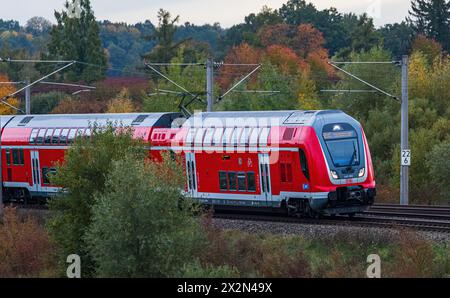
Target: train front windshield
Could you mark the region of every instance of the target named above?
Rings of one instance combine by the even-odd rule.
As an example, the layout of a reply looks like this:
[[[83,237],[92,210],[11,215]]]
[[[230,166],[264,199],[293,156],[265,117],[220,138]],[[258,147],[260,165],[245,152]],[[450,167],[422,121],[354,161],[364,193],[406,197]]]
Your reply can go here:
[[[345,167],[354,166],[359,164],[359,146],[356,132],[353,128],[346,125],[339,125],[325,126],[323,136],[329,153],[331,157],[333,163],[335,167]]]
[[[333,162],[336,167],[340,167],[353,166],[359,164],[359,153],[357,139],[348,139],[344,140],[330,140],[326,142],[328,149],[333,160]]]

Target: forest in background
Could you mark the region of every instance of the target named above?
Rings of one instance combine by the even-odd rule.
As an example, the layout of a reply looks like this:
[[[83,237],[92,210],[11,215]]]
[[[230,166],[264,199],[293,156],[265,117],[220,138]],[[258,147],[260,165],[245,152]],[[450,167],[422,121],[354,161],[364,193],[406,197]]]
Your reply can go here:
[[[410,112],[410,141],[413,157],[410,174],[412,203],[443,204],[450,202],[450,107],[450,65],[448,53],[450,49],[450,0],[413,0],[409,17],[403,22],[376,28],[368,15],[343,14],[333,8],[320,10],[303,0],[290,0],[278,10],[265,7],[259,12],[248,15],[243,23],[224,29],[218,24],[209,25],[179,24],[179,18],[161,9],[158,13],[158,25],[147,21],[133,25],[96,20],[88,0],[83,0],[81,19],[71,19],[65,7],[55,13],[55,25],[40,17],[33,17],[22,27],[18,22],[0,20],[0,57],[16,59],[54,59],[75,60],[84,62],[54,77],[51,81],[90,84],[97,89],[73,95],[76,90],[72,87],[58,88],[40,85],[32,89],[32,112],[37,114],[50,113],[80,113],[177,111],[180,97],[160,90],[181,91],[143,66],[143,59],[153,62],[192,63],[204,63],[208,56],[225,63],[215,68],[215,94],[216,98],[253,69],[245,64],[262,64],[261,70],[215,106],[218,110],[340,109],[353,116],[363,124],[370,144],[376,172],[380,199],[397,202],[399,188],[400,138],[400,104],[392,99],[377,93],[329,93],[322,90],[368,89],[365,86],[334,70],[327,61],[395,61],[405,54],[410,56],[409,76]],[[346,70],[395,95],[400,95],[400,67],[393,65],[346,65]],[[173,66],[160,67],[160,71],[193,93],[205,92],[206,73],[203,65]],[[55,68],[55,65],[0,63],[0,82],[33,80]],[[21,85],[1,84],[0,97],[11,93]],[[23,106],[23,96],[7,99],[14,106]],[[10,114],[15,112],[6,106],[0,106],[0,114]],[[197,103],[190,108],[205,109],[204,105]]]

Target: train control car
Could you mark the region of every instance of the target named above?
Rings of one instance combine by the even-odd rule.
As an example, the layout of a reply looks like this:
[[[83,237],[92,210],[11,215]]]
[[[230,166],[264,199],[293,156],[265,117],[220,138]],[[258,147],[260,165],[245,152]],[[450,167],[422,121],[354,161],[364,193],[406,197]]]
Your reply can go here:
[[[54,164],[64,159],[65,152],[78,136],[87,137],[91,135],[90,126],[94,122],[101,126],[110,121],[133,127],[135,137],[141,139],[149,151],[149,157],[159,161],[162,153],[167,152],[180,155],[184,159],[187,182],[184,194],[200,202],[217,208],[232,207],[247,207],[273,211],[283,210],[292,215],[343,214],[351,215],[366,210],[374,201],[376,195],[374,174],[368,144],[362,127],[355,119],[340,111],[268,111],[264,112],[227,112],[199,113],[185,120],[179,113],[133,114],[1,116],[2,182],[6,199],[25,201],[31,198],[47,198],[59,191],[58,186],[51,185],[47,174],[55,171]]]
[[[77,137],[91,137],[91,127],[94,123],[100,126],[104,126],[108,123],[116,123],[120,125],[134,127],[134,137],[142,139],[144,143],[148,143],[151,133],[154,128],[170,127],[173,121],[181,116],[176,113],[155,113],[153,114],[123,114],[55,115],[1,116],[1,122],[2,132],[1,136],[2,172],[3,191],[5,200],[26,201],[33,199],[39,200],[51,197],[59,191],[58,187],[50,183],[48,174],[55,171],[56,162],[63,161],[65,152]]]
[[[255,207],[259,209],[286,210],[290,215],[345,214],[352,215],[365,210],[373,203],[376,194],[374,175],[370,153],[366,138],[361,126],[355,119],[340,111],[272,111],[268,112],[218,112],[197,114],[186,121],[180,129],[154,129],[151,140],[155,152],[169,150],[184,155],[186,164],[187,182],[186,194],[202,203],[214,206],[219,209],[225,207]]]

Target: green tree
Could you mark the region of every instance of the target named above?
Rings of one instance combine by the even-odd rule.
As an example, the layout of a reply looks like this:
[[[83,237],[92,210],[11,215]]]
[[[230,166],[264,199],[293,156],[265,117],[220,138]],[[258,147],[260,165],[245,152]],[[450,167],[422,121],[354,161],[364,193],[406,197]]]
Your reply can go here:
[[[91,8],[90,0],[69,0],[65,4],[65,9],[61,12],[55,12],[55,16],[57,23],[53,28],[51,32],[51,40],[49,46],[49,52],[43,57],[48,58],[68,60],[74,60],[82,62],[72,66],[67,72],[69,79],[75,81],[93,82],[104,77],[107,64],[107,58],[100,39],[99,32],[99,27]],[[79,15],[73,15],[74,11],[71,11],[73,5],[79,5],[76,3],[80,3],[79,9],[81,10]],[[49,71],[47,68],[41,70]],[[68,3],[71,1],[72,6]]]
[[[449,164],[450,156],[450,142],[435,145],[433,148],[427,159],[430,169],[430,175],[439,187],[442,197],[446,199],[446,203],[449,204],[450,202],[450,186],[449,182],[450,172],[450,162]]]
[[[178,48],[185,42],[190,38],[177,42],[175,42],[175,34],[177,30],[176,24],[179,20],[179,16],[172,18],[171,13],[165,10],[161,9],[158,12],[158,19],[159,23],[153,35],[146,38],[157,41],[157,45],[153,49],[152,51],[144,56],[147,59],[152,62],[169,63],[173,57],[177,55]]]
[[[409,13],[408,21],[410,22],[417,33],[423,34],[430,38],[434,39],[441,43],[447,51],[450,51],[450,1],[446,0],[412,0],[412,7]]]
[[[195,254],[205,240],[199,224],[198,218],[194,218],[186,200],[180,207],[180,190],[185,186],[183,168],[180,163],[165,156],[163,162],[150,162],[146,164],[132,156],[126,156],[114,162],[107,178],[105,190],[96,196],[96,204],[93,209],[93,219],[86,237],[89,246],[89,250],[97,265],[97,275],[101,277],[167,277],[179,275],[184,264],[192,263]]]
[[[79,254],[83,263],[82,272],[84,277],[92,276],[95,266],[92,258],[86,246],[85,235],[92,220],[92,207],[95,203],[95,195],[104,192],[107,175],[113,167],[113,162],[131,154],[143,162],[145,151],[139,142],[133,139],[130,130],[123,128],[118,134],[112,123],[107,128],[99,128],[94,123],[92,140],[77,138],[76,143],[67,151],[64,163],[57,166],[57,175],[51,178],[52,183],[63,187],[65,191],[58,197],[50,202],[49,208],[54,215],[48,222],[47,226],[51,237],[57,246],[59,259],[62,269],[66,267],[65,260],[69,254]]]

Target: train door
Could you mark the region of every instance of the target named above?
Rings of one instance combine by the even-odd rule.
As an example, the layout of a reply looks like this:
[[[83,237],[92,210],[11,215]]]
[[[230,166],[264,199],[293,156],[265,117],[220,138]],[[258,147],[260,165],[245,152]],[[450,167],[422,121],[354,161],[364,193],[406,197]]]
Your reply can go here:
[[[197,197],[198,189],[196,170],[195,153],[186,153],[186,161],[187,181],[187,186],[188,194],[191,198],[195,198]]]
[[[267,203],[271,203],[272,199],[271,179],[270,178],[270,161],[269,154],[259,154],[259,165],[260,183],[262,199],[265,199]]]
[[[42,190],[41,172],[40,169],[39,152],[35,150],[31,150],[31,159],[32,177],[32,181],[33,183],[31,191],[34,192],[41,192]]]

